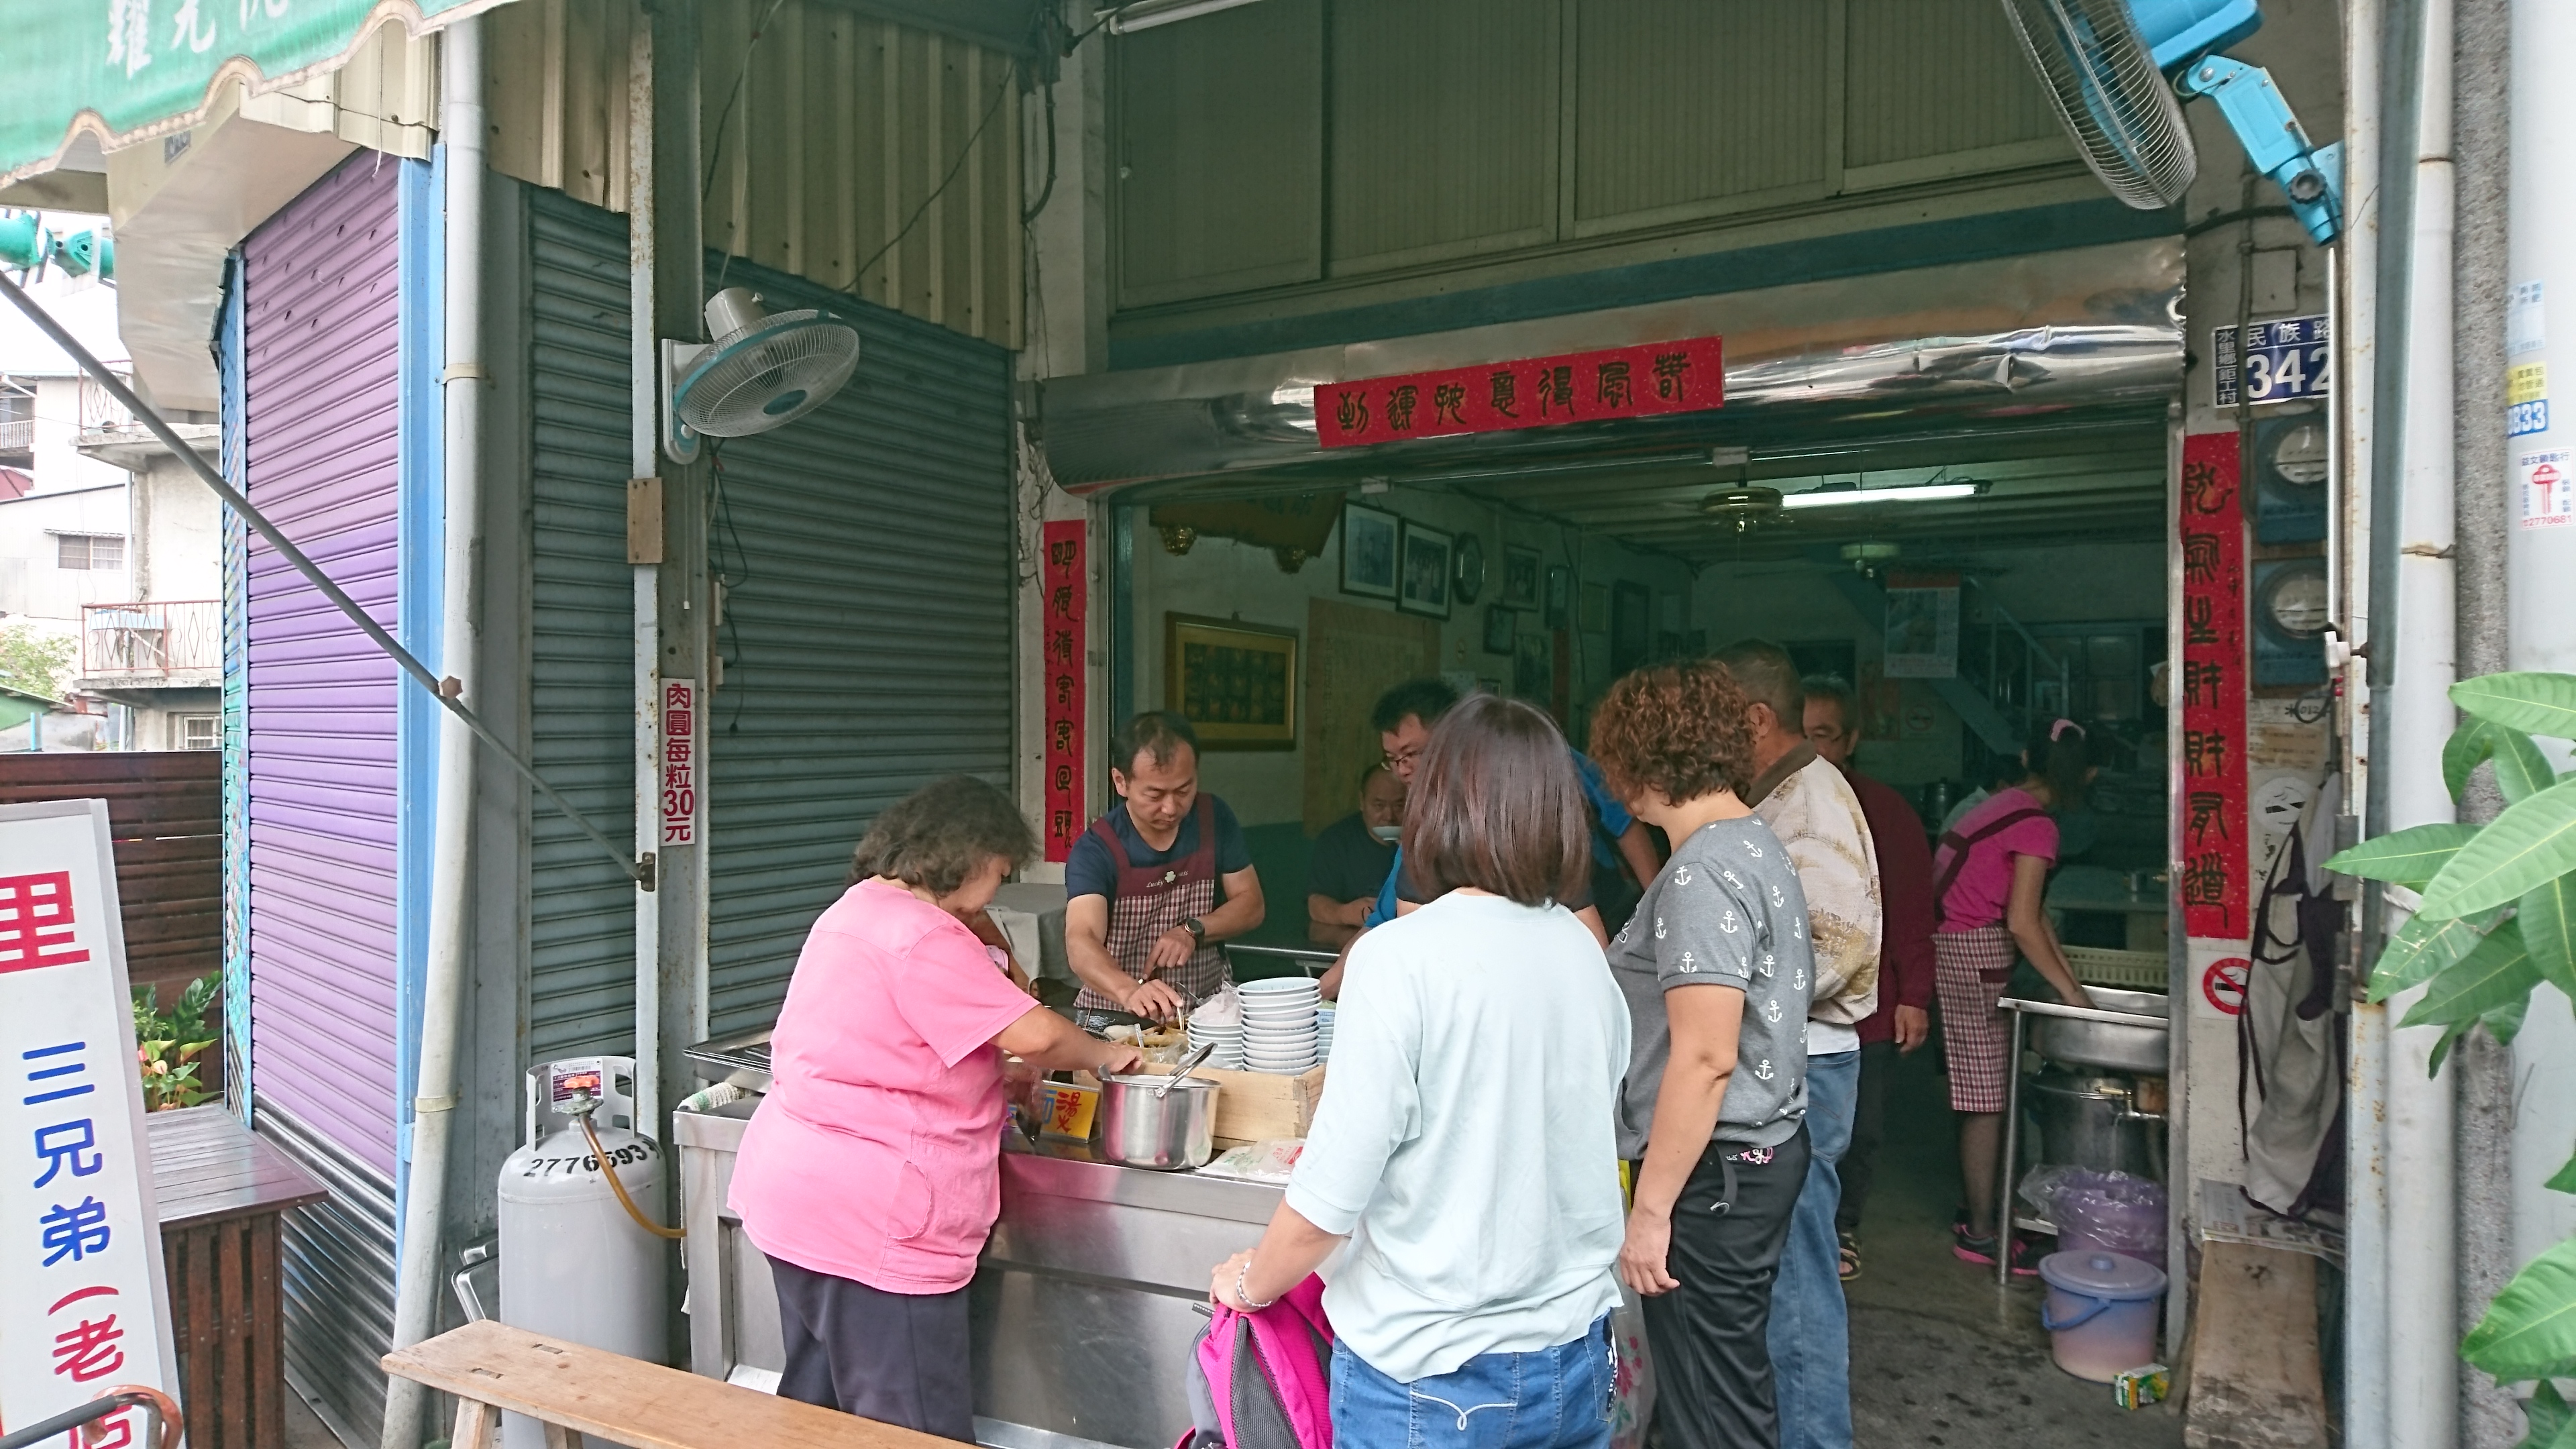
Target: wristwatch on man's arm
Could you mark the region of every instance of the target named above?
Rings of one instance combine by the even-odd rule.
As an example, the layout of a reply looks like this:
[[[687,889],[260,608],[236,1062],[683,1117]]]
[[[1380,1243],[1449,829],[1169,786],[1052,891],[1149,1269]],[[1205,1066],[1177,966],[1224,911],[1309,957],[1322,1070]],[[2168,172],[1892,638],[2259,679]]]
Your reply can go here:
[[[1197,917],[1191,917],[1185,919],[1181,924],[1197,941],[1203,944],[1207,938],[1207,932],[1203,921]]]

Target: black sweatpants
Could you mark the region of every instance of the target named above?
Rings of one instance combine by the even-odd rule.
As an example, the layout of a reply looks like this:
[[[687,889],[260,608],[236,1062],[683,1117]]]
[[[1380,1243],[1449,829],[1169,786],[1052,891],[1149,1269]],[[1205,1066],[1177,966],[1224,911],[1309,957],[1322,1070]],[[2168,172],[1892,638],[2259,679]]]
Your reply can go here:
[[[771,1257],[770,1262],[778,1298],[786,1361],[778,1392],[784,1397],[959,1441],[974,1443],[967,1289],[928,1295],[894,1294]]]
[[[1810,1160],[1810,1143],[1803,1125],[1792,1139],[1771,1150],[1768,1163],[1729,1159],[1717,1143],[1704,1154],[1674,1208],[1668,1271],[1681,1284],[1676,1290],[1642,1300],[1655,1373],[1657,1426],[1668,1449],[1773,1449],[1780,1441],[1767,1329],[1776,1270]]]
[[[1842,1191],[1837,1212],[1837,1231],[1856,1235],[1874,1178],[1875,1156],[1884,1135],[1885,1107],[1889,1082],[1903,1058],[1893,1040],[1862,1044],[1852,1140],[1837,1169]]]

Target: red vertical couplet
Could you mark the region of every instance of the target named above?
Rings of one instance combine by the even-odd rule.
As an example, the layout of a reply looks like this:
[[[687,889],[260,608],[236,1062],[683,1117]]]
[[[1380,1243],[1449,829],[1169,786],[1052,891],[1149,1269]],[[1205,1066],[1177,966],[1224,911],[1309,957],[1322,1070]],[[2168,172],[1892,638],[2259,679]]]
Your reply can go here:
[[[1087,652],[1087,606],[1086,523],[1079,519],[1043,524],[1041,652],[1045,695],[1043,758],[1046,860],[1061,863],[1085,827],[1085,740]]]
[[[2182,626],[2179,686],[2182,698],[2182,822],[2178,879],[2188,936],[2240,940],[2249,936],[2246,773],[2242,743],[2248,717],[2245,566],[2239,435],[2229,431],[2186,436],[2177,504],[2182,566]]]

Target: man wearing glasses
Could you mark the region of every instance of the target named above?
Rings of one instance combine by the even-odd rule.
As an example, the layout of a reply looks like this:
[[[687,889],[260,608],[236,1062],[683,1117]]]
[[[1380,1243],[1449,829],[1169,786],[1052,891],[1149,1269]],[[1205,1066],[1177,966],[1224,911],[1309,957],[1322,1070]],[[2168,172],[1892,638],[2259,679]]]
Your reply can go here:
[[[1582,899],[1563,901],[1605,946],[1638,899],[1643,881],[1651,881],[1663,862],[1651,832],[1609,793],[1598,767],[1580,751],[1569,751],[1587,798],[1592,835],[1592,880]],[[1433,726],[1460,698],[1459,692],[1442,678],[1422,677],[1393,686],[1378,699],[1370,720],[1379,733],[1386,767],[1409,786]],[[1408,897],[1403,854],[1400,844],[1391,870],[1365,920],[1362,933],[1421,904]],[[1345,945],[1342,958],[1322,978],[1321,993],[1336,998],[1349,948]]]

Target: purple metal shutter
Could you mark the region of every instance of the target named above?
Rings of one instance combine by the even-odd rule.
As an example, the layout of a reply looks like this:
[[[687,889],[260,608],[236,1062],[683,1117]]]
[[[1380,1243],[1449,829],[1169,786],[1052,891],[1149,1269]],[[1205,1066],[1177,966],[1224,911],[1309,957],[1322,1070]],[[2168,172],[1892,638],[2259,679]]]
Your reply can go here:
[[[247,545],[248,672],[247,711],[252,1052],[259,1095],[391,1182],[396,1152],[397,667],[256,535]],[[272,218],[244,242],[244,474],[248,496],[383,625],[397,628],[399,348],[398,163],[361,153]]]

